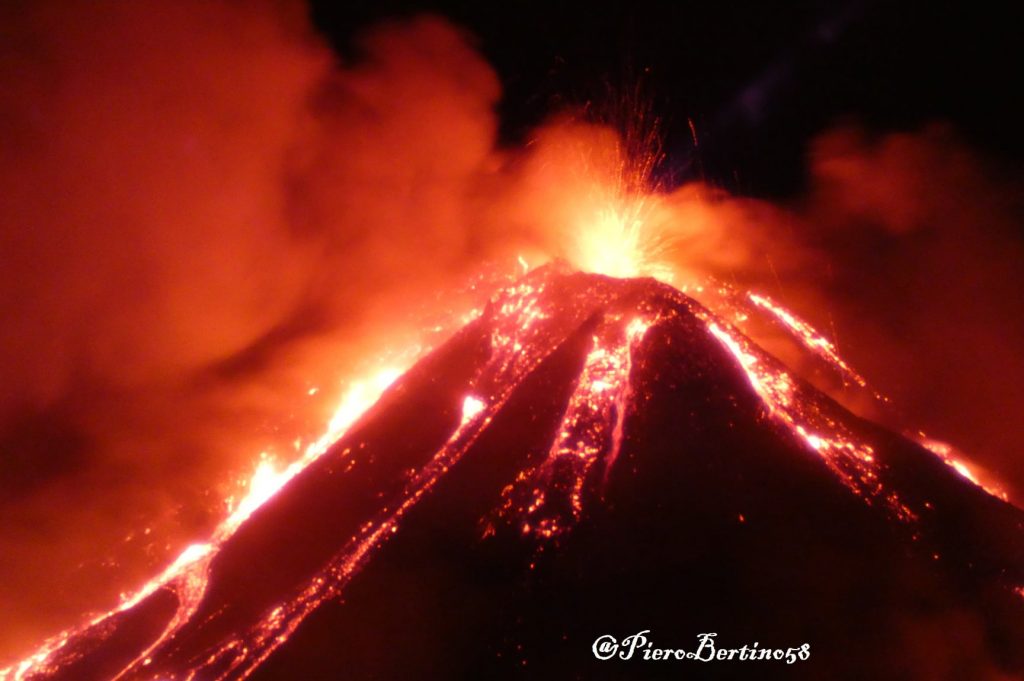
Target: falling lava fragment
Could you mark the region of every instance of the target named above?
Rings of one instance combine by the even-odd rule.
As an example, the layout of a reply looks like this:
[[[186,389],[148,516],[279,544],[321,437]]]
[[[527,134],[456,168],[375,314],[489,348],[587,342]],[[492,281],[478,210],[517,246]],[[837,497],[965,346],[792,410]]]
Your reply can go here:
[[[967,480],[923,446],[854,416],[794,376],[724,320],[674,288],[650,279],[613,279],[548,265],[496,294],[482,315],[400,377],[352,428],[212,548],[196,552],[188,569],[111,615],[59,639],[59,644],[5,672],[7,677],[69,679],[497,678],[529,672],[542,678],[598,678],[630,671],[595,659],[590,645],[598,635],[650,629],[664,646],[689,647],[700,632],[719,632],[723,643],[785,647],[810,641],[814,653],[808,664],[723,670],[766,678],[849,678],[925,678],[929,672],[908,662],[922,640],[954,663],[963,635],[973,642],[963,659],[1009,674],[1024,674],[1024,513]],[[661,663],[644,674],[679,676],[678,665]]]

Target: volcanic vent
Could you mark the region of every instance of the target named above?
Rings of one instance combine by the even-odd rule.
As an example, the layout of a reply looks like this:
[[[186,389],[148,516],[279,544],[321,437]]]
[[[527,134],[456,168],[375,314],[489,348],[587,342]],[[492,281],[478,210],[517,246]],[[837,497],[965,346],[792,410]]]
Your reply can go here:
[[[853,416],[758,348],[727,320],[670,286],[648,279],[613,279],[552,265],[536,270],[495,295],[481,315],[400,378],[341,438],[242,522],[195,547],[149,589],[106,616],[55,638],[7,676],[82,679],[362,678],[607,678],[704,672],[786,678],[935,678],[951,668],[968,676],[1024,673],[1024,514],[973,483],[921,445]],[[696,669],[698,662],[646,664],[595,660],[590,646],[600,634],[625,635],[648,629],[661,645],[692,648],[699,632],[718,632],[722,644],[811,645],[811,659],[798,665],[731,661]],[[773,313],[771,302],[755,296],[734,300],[749,313]],[[836,356],[836,369],[855,376]]]

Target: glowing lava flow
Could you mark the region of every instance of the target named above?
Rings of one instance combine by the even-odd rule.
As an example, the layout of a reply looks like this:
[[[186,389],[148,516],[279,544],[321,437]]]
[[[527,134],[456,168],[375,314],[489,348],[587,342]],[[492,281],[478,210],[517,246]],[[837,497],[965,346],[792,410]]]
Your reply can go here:
[[[739,326],[750,320],[750,313],[765,312],[805,348],[823,360],[843,378],[844,382],[864,389],[880,403],[887,404],[892,401],[870,387],[865,378],[855,370],[839,354],[835,344],[813,326],[767,296],[751,292],[739,292],[729,285],[712,282],[707,286],[696,285],[691,288],[697,296],[713,290],[718,296],[702,300],[719,319],[730,318]],[[873,465],[871,447],[856,445],[841,435],[838,440],[824,438],[809,431],[810,426],[798,426],[800,410],[807,410],[803,400],[792,400],[793,382],[791,375],[781,368],[766,371],[755,355],[745,351],[741,335],[735,331],[726,332],[721,325],[713,325],[708,316],[709,329],[743,365],[752,385],[771,413],[777,415],[816,451],[845,451],[866,465]],[[954,453],[952,446],[920,435],[910,436],[973,484],[996,498],[1009,502],[1009,495],[999,484],[986,479]],[[823,423],[826,430],[832,428],[831,420],[826,418]],[[874,477],[867,471],[868,480]],[[683,286],[684,291],[692,287]]]
[[[83,624],[63,631],[47,640],[31,655],[14,665],[0,670],[0,681],[19,681],[32,675],[52,673],[58,670],[49,663],[71,640],[120,613],[128,611],[162,588],[171,588],[177,598],[178,606],[162,635],[135,660],[143,664],[151,651],[174,634],[195,612],[207,589],[209,562],[219,549],[256,510],[272,497],[291,479],[324,454],[403,372],[404,367],[388,367],[363,380],[352,382],[323,435],[306,447],[302,457],[280,471],[274,471],[269,461],[261,461],[249,483],[249,492],[215,530],[209,542],[189,544],[163,572],[132,593],[123,595],[117,607],[93,617]]]
[[[748,292],[747,297],[754,305],[767,311],[778,320],[809,350],[829,362],[845,379],[854,383],[862,388],[868,388],[868,382],[844,360],[839,355],[835,345],[808,323],[765,296]],[[989,494],[1009,503],[1009,494],[998,485],[981,480],[979,474],[955,455],[953,447],[946,443],[930,439],[922,434],[918,440],[922,446],[936,455],[966,479]],[[883,402],[890,400],[875,391],[871,391],[875,398]]]
[[[953,447],[947,443],[928,438],[922,434],[919,442],[927,449],[935,454],[964,478],[993,496],[1009,502],[1009,494],[997,485],[980,479],[979,473],[974,470],[967,464],[955,456]]]
[[[882,498],[897,517],[907,521],[916,519],[916,514],[902,502],[895,492],[885,490],[879,479],[878,465],[872,446],[858,441],[837,422],[823,413],[814,402],[804,395],[789,374],[782,367],[770,366],[766,357],[758,356],[748,342],[737,333],[729,331],[709,318],[706,323],[709,331],[735,358],[745,373],[751,385],[771,415],[782,423],[818,454],[849,489],[869,501],[873,498]]]
[[[804,346],[814,353],[824,358],[840,371],[844,377],[862,387],[867,387],[867,381],[847,364],[839,355],[835,345],[810,325],[793,314],[772,301],[768,297],[748,292],[747,297],[754,304],[766,310],[786,326]]]
[[[307,447],[302,457],[277,473],[263,460],[250,483],[249,495],[237,505],[208,542],[191,545],[166,570],[114,609],[46,641],[35,653],[13,667],[0,671],[0,679],[16,679],[52,675],[81,657],[76,649],[67,654],[61,651],[70,641],[91,636],[110,619],[137,606],[160,589],[171,591],[177,600],[177,609],[161,633],[123,668],[116,678],[244,678],[295,630],[299,623],[325,599],[336,595],[373,554],[397,529],[399,521],[461,457],[483,427],[519,385],[560,344],[565,330],[581,324],[585,306],[554,319],[539,303],[546,286],[525,281],[501,291],[491,303],[490,358],[477,374],[474,391],[463,399],[461,420],[443,447],[415,475],[396,499],[383,499],[378,515],[363,523],[358,533],[296,594],[290,596],[200,657],[184,661],[188,670],[184,672],[174,650],[174,639],[185,623],[191,623],[208,589],[210,561],[252,514],[329,450],[402,371],[391,368],[363,382],[354,383],[331,421],[326,433]],[[598,366],[618,366],[624,359],[619,350],[606,363],[597,352],[593,359],[594,389],[601,393]],[[628,335],[635,337],[641,327],[633,325]],[[336,455],[345,459],[352,450],[347,448]]]
[[[474,391],[463,399],[461,420],[443,447],[417,472],[396,500],[387,503],[307,584],[300,593],[268,611],[255,623],[222,643],[202,660],[197,660],[184,678],[244,678],[289,637],[303,620],[325,600],[337,596],[380,547],[397,531],[401,520],[461,458],[523,380],[560,345],[562,337],[555,329],[580,323],[579,311],[555,317],[541,309],[540,301],[547,285],[523,281],[502,291],[493,299],[490,329],[491,355],[474,380]],[[572,450],[587,470],[595,462],[597,440],[609,434],[615,438],[611,462],[618,447],[628,385],[630,348],[643,336],[648,324],[637,318],[625,328],[624,338],[606,350],[597,339],[566,419],[572,418],[573,409],[582,410],[584,402],[601,413],[596,425],[578,433],[579,441]],[[607,425],[612,405],[617,405],[618,416]],[[573,506],[578,510],[580,488],[574,488]],[[147,666],[148,658],[137,664]]]
[[[159,634],[122,667],[116,678],[244,679],[290,637],[303,620],[324,601],[338,596],[453,466],[461,460],[514,393],[543,362],[580,335],[580,368],[560,414],[553,438],[542,461],[520,472],[502,492],[497,515],[530,540],[557,542],[583,518],[585,500],[599,495],[621,451],[633,398],[631,379],[636,357],[651,327],[685,319],[696,331],[685,339],[717,356],[719,344],[732,357],[756,395],[755,418],[764,412],[823,462],[844,486],[870,504],[877,500],[898,519],[909,522],[918,518],[897,493],[882,484],[883,467],[872,444],[857,434],[830,405],[720,317],[670,286],[650,281],[619,281],[564,271],[552,266],[500,290],[466,332],[479,346],[468,378],[462,379],[439,411],[443,431],[422,450],[423,458],[359,511],[356,523],[290,583],[286,592],[272,592],[273,599],[258,602],[227,630],[216,630],[208,639],[187,636],[219,616],[212,606],[196,617],[209,593],[211,560],[250,518],[262,529],[253,514],[281,492],[282,488],[328,452],[339,461],[352,462],[360,443],[344,434],[402,373],[395,367],[351,386],[324,435],[306,447],[301,458],[279,471],[263,460],[249,483],[249,495],[236,506],[207,542],[190,545],[166,570],[109,612],[49,640],[32,656],[0,673],[1,679],[20,679],[57,673],[80,658],[62,651],[73,639],[90,635],[107,620],[138,605],[162,588],[174,594],[178,606]],[[787,311],[759,296],[753,304],[768,310],[816,351],[856,377],[827,340]],[[977,485],[977,479],[942,450],[935,452]],[[181,638],[203,641],[194,648],[180,645]],[[723,374],[740,377],[729,362]]]
[[[557,435],[546,459],[535,470],[521,472],[516,484],[505,488],[502,514],[506,516],[515,511],[521,518],[521,532],[541,539],[550,539],[559,535],[580,519],[583,508],[584,487],[595,464],[603,460],[605,480],[613,467],[621,446],[624,422],[630,395],[631,355],[652,323],[638,316],[625,326],[619,318],[606,321],[592,339],[592,345],[558,428]],[[517,506],[511,498],[517,494],[527,499]]]
[[[326,599],[336,596],[382,544],[398,530],[400,520],[437,482],[466,451],[488,419],[484,414],[486,406],[482,399],[474,395],[467,395],[463,402],[461,421],[446,443],[409,483],[397,506],[392,509],[385,507],[378,516],[362,526],[361,530],[307,585],[298,595],[276,606],[250,627],[223,642],[205,658],[193,666],[183,678],[188,679],[212,679],[245,678],[280,645],[286,641],[302,621]],[[150,664],[148,660],[143,660],[142,666]],[[137,670],[128,669],[126,675]]]

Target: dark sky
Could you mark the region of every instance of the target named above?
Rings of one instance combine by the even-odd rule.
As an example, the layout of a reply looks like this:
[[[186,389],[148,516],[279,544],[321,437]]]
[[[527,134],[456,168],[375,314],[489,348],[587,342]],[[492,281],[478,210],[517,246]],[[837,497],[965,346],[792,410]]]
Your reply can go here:
[[[344,55],[353,32],[382,18],[429,12],[445,15],[472,31],[501,78],[505,93],[501,106],[503,139],[518,141],[531,126],[562,104],[592,101],[607,106],[609,85],[618,92],[631,89],[640,79],[663,126],[670,175],[680,180],[697,173],[731,190],[753,195],[784,196],[801,187],[805,143],[818,132],[838,122],[855,121],[878,131],[912,130],[932,121],[949,122],[964,139],[989,156],[1017,167],[1024,153],[1024,107],[1018,94],[1018,75],[1024,54],[1020,37],[1020,10],[975,3],[893,3],[862,0],[779,3],[695,2],[550,3],[530,1],[490,2],[359,0],[344,3],[314,2],[314,21]],[[700,136],[699,158],[694,156],[688,120],[693,119]]]

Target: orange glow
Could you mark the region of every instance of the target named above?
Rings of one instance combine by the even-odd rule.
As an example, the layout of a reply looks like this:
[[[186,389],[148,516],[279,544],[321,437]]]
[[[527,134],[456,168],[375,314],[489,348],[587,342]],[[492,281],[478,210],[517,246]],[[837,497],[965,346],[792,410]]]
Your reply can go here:
[[[290,480],[325,453],[404,371],[404,368],[390,366],[378,370],[366,378],[351,382],[343,396],[323,435],[306,447],[303,455],[280,470],[276,469],[265,453],[261,454],[261,459],[247,485],[248,492],[233,509],[228,517],[215,533],[215,539],[220,542],[228,538],[251,514],[279,491]]]
[[[524,220],[538,226],[538,241],[543,247],[540,260],[561,258],[581,271],[619,278],[650,277],[669,282],[678,274],[668,259],[672,226],[658,218],[665,203],[666,195],[654,189],[653,170],[659,158],[656,137],[634,127],[621,136],[605,126],[587,124],[577,120],[562,120],[538,130],[524,178],[529,190],[516,210],[522,211]]]
[[[214,667],[244,676],[287,639],[304,618],[325,599],[337,594],[399,527],[406,514],[462,456],[523,378],[557,348],[545,334],[560,321],[560,311],[543,307],[544,285],[525,277],[495,294],[490,303],[490,354],[480,382],[461,398],[461,412],[447,440],[420,470],[414,471],[397,499],[368,520],[292,600],[278,604],[235,637],[221,643],[189,673],[191,679]],[[606,316],[596,325],[580,372],[544,460],[521,473],[503,491],[500,515],[531,540],[556,540],[580,521],[589,484],[601,490],[622,451],[626,419],[631,402],[634,353],[658,318]],[[123,595],[117,606],[47,640],[32,655],[0,672],[0,680],[20,680],[38,672],[50,672],[53,655],[88,628],[133,607],[162,587],[174,590],[179,608],[158,638],[125,667],[129,671],[151,664],[152,655],[193,617],[208,587],[210,561],[237,530],[294,478],[327,452],[427,349],[415,345],[396,362],[349,383],[323,433],[312,442],[295,441],[296,460],[282,461],[262,451],[239,501],[229,500],[227,514],[207,541],[190,544],[161,573],[135,591]],[[799,441],[809,454],[819,458],[845,487],[869,503],[877,501],[902,522],[914,522],[918,515],[882,483],[884,468],[871,444],[831,417],[827,407],[792,374],[724,320],[746,320],[746,312],[712,305],[710,311],[695,305],[694,314],[741,369],[767,417]],[[667,284],[680,279],[684,270],[666,259],[672,239],[652,217],[663,198],[637,190],[650,167],[649,161],[628,182],[621,164],[569,203],[570,240],[563,256],[580,270],[618,278],[653,277]],[[802,319],[765,296],[748,292],[744,309],[766,311],[811,352],[829,362],[847,381],[866,388],[868,382],[842,359],[835,344]],[[947,444],[926,439],[921,442],[968,481],[1007,501],[1008,495],[955,455]],[[466,325],[484,314],[478,307],[459,320]],[[530,263],[520,254],[516,260],[523,275],[530,273]],[[683,292],[705,293],[703,284],[679,286]],[[322,384],[307,389],[310,396],[323,392]]]
[[[851,368],[839,355],[835,345],[821,334],[809,324],[775,303],[765,296],[752,293],[748,293],[749,300],[758,306],[768,311],[789,329],[804,346],[833,365],[848,380],[862,387],[866,387],[867,383],[865,379]]]
[[[198,606],[207,587],[209,561],[224,542],[261,506],[271,498],[290,480],[325,453],[367,409],[373,405],[406,367],[391,366],[376,371],[364,379],[350,383],[323,435],[308,445],[299,459],[278,470],[264,452],[247,485],[248,492],[230,511],[229,515],[214,531],[209,542],[190,544],[158,575],[133,592],[122,594],[119,605],[111,610],[91,617],[82,625],[68,629],[47,640],[31,655],[14,665],[0,670],[0,681],[20,681],[30,674],[51,671],[48,661],[78,634],[116,614],[133,607],[162,587],[171,586],[179,598],[178,610],[161,636],[131,663],[143,662],[150,651],[172,636],[178,628],[188,620]],[[467,412],[483,407],[467,397]],[[409,364],[416,358],[410,355]]]
[[[673,277],[673,269],[659,260],[661,242],[646,220],[652,199],[635,199],[608,197],[605,205],[590,215],[581,217],[570,259],[583,271],[621,278],[649,276],[669,283]]]
[[[851,491],[868,499],[879,498],[886,504],[896,517],[908,521],[916,519],[916,514],[902,502],[896,493],[885,490],[879,479],[879,465],[869,444],[860,442],[837,423],[822,413],[819,406],[805,396],[786,370],[769,362],[767,356],[759,356],[752,346],[737,332],[727,330],[715,321],[708,319],[708,330],[735,358],[745,373],[751,386],[771,415],[784,425],[813,451],[821,457],[833,472]]]
[[[922,435],[919,441],[921,445],[935,454],[964,478],[991,495],[1008,502],[1009,498],[1008,493],[992,480],[982,478],[983,474],[957,456],[952,445],[941,441],[928,438]]]
[[[515,486],[506,488],[503,515],[518,515],[521,533],[540,539],[551,539],[560,535],[580,519],[583,508],[584,487],[594,466],[601,461],[605,481],[615,463],[622,445],[623,427],[631,389],[629,383],[633,351],[651,326],[651,321],[638,317],[623,325],[621,319],[613,319],[592,338],[592,345],[547,457],[537,468],[520,474],[516,484],[520,490],[532,489],[528,500],[517,506],[509,496],[515,492]]]
[[[423,467],[414,472],[397,498],[378,509],[296,596],[280,603],[207,652],[188,673],[195,679],[216,668],[219,674],[244,677],[277,648],[321,602],[337,594],[399,528],[405,516],[463,456],[523,379],[561,344],[551,329],[567,322],[578,324],[572,312],[545,306],[545,282],[525,278],[499,291],[491,300],[487,319],[491,352],[471,391],[462,396],[450,436]],[[607,315],[592,331],[590,346],[546,456],[538,465],[521,471],[502,492],[502,504],[496,514],[532,540],[556,542],[582,519],[588,490],[601,491],[624,446],[625,424],[633,397],[631,381],[634,354],[660,317]],[[163,586],[171,589],[178,598],[178,608],[163,632],[125,668],[125,675],[159,663],[161,650],[195,614],[208,587],[210,562],[227,539],[293,478],[326,453],[425,349],[417,346],[404,355],[404,361],[378,369],[347,387],[323,435],[303,448],[300,458],[281,467],[264,451],[246,485],[247,492],[206,542],[189,545],[163,572],[134,592],[123,596],[118,606],[48,640],[34,653],[16,665],[0,671],[0,679],[23,679],[37,672],[55,671],[51,664],[54,654],[91,626],[132,607]],[[884,465],[876,457],[874,448],[831,415],[826,404],[780,364],[710,310],[692,302],[691,310],[740,368],[767,415],[794,436],[851,491],[869,503],[880,502],[897,519],[910,523],[919,516],[883,483]],[[769,311],[839,367],[854,375],[829,342],[796,317],[767,299],[750,294],[751,301]],[[928,440],[925,444],[968,480],[981,486],[977,473],[953,455],[950,446]],[[483,314],[478,308],[463,318],[467,323]],[[984,489],[1005,499],[1005,495],[987,485]]]
[[[463,406],[462,425],[464,426],[475,418],[479,414],[483,411],[486,405],[481,399],[473,395],[468,395],[464,400]]]

